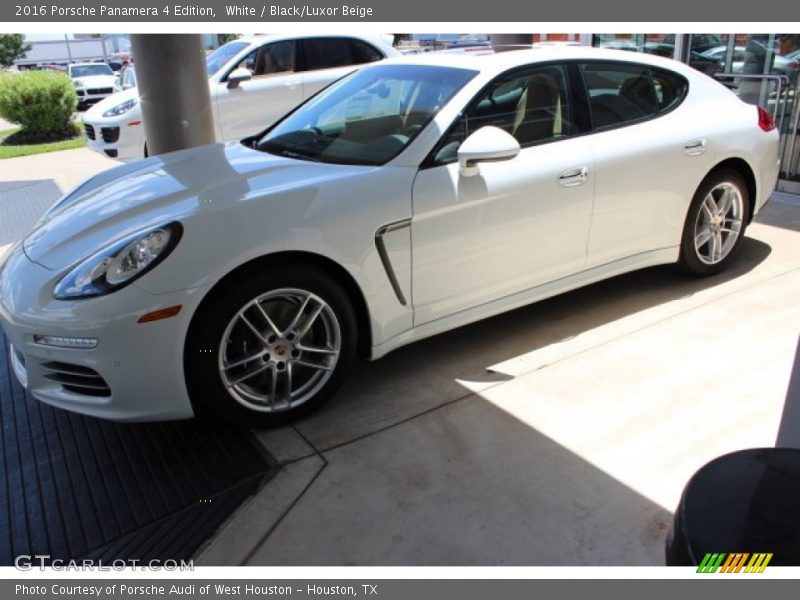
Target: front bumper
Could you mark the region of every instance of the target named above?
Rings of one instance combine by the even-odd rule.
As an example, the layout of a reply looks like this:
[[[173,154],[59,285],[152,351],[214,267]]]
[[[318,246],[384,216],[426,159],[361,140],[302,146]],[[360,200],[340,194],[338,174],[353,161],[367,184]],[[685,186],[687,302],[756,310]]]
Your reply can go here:
[[[183,345],[190,317],[200,298],[199,289],[187,290],[158,295],[148,293],[133,284],[106,296],[74,301],[57,301],[52,298],[52,288],[62,275],[31,262],[19,246],[11,253],[0,273],[0,323],[12,347],[12,367],[21,383],[39,400],[60,408],[93,416],[122,421],[142,421],[190,418],[194,415],[185,384],[183,366]],[[47,346],[36,342],[35,335],[87,338],[97,339],[97,347],[89,349]],[[175,317],[143,324],[136,323],[141,314],[176,304],[182,304],[182,311]]]
[[[108,157],[123,161],[130,161],[144,158],[144,150],[145,140],[142,121],[138,118],[134,119],[108,119],[110,120],[83,117],[83,122],[89,148]]]
[[[110,91],[104,92],[93,92],[90,90],[79,90],[77,93],[78,102],[79,106],[90,106],[95,104],[106,98],[114,93],[113,87]]]

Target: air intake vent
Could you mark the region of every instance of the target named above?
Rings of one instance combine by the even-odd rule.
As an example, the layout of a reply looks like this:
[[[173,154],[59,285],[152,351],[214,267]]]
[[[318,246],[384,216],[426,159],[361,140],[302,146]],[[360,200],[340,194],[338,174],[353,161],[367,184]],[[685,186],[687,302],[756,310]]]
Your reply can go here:
[[[114,143],[118,141],[120,133],[120,127],[102,127],[101,130],[101,134],[104,142],[109,143]]]
[[[110,388],[103,378],[94,370],[87,367],[60,362],[46,362],[41,365],[45,372],[44,377],[53,381],[60,383],[64,390],[76,394],[98,397],[107,397],[111,395]]]
[[[96,136],[95,131],[93,126],[89,124],[85,124],[85,130],[87,137],[91,140],[95,140]]]

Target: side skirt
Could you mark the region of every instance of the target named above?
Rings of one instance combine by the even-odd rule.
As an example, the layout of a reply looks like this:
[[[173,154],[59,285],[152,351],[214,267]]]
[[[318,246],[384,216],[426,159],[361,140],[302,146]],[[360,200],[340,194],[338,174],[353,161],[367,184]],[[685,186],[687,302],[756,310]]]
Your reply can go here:
[[[408,330],[378,345],[372,346],[371,360],[377,359],[397,348],[422,339],[480,320],[567,292],[603,280],[628,272],[652,266],[678,262],[680,247],[676,246],[642,253],[590,269],[514,294],[426,323]]]

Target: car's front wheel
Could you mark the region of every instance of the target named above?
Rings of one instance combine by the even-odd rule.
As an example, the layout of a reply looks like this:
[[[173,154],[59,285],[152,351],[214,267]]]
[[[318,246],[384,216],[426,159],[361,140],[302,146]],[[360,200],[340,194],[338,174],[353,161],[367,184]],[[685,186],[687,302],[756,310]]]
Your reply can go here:
[[[704,276],[717,273],[731,260],[741,243],[749,217],[750,198],[748,188],[744,180],[736,171],[720,170],[709,175],[697,191],[690,205],[683,231],[680,262],[684,269],[692,274]]]
[[[352,306],[341,286],[325,272],[315,267],[294,266],[261,272],[253,271],[218,290],[205,300],[192,322],[185,350],[185,373],[190,395],[198,414],[212,415],[250,426],[270,426],[285,423],[308,413],[326,401],[339,386],[355,355],[357,334],[357,323]]]

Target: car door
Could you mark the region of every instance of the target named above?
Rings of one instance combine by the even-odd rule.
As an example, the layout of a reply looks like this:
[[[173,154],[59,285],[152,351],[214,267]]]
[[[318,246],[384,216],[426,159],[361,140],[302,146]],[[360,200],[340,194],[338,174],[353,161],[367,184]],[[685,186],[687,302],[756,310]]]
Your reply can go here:
[[[679,244],[687,208],[697,185],[714,165],[716,136],[709,127],[712,120],[701,114],[691,114],[692,107],[681,108],[681,104],[688,91],[688,82],[679,74],[668,70],[630,63],[587,62],[580,67],[585,82],[594,132],[589,137],[595,158],[595,189],[594,212],[588,248],[587,266],[592,267],[606,264],[650,251],[674,247]]]
[[[421,169],[413,185],[413,295],[416,325],[510,295],[583,269],[593,196],[593,157],[586,139],[574,136],[581,131],[574,118],[565,64],[531,67],[498,77],[475,99],[445,135]],[[481,163],[479,175],[461,176],[456,154],[460,142],[485,125],[497,126],[512,134],[522,146],[518,156],[509,160]]]
[[[343,37],[312,37],[298,40],[299,48],[298,69],[303,71],[303,98],[308,98],[334,81],[353,71],[359,65],[380,60],[385,58],[381,52],[365,41],[353,38]]]
[[[248,69],[252,74],[252,78],[231,86],[224,76],[213,91],[217,110],[220,137],[225,141],[243,138],[267,127],[301,102],[303,97],[302,75],[295,70],[295,40],[286,40],[266,44],[254,50],[236,65],[231,68],[229,72],[239,68]]]

